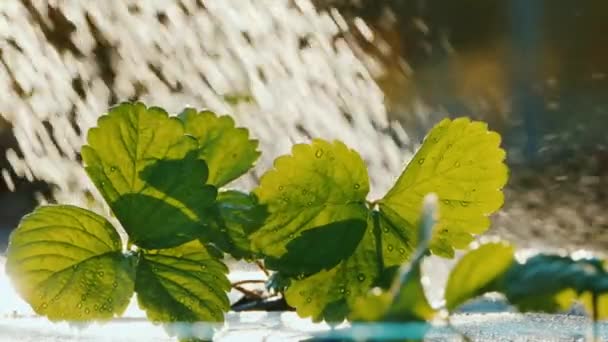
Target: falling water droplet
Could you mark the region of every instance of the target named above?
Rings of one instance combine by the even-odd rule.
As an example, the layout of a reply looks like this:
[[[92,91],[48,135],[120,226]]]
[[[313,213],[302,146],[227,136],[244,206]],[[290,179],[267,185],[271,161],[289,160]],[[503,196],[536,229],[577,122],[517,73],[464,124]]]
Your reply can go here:
[[[393,251],[394,248],[393,245],[389,244],[387,247],[388,251]]]
[[[315,155],[317,158],[321,158],[323,156],[324,152],[322,149],[318,149],[315,154]]]
[[[88,308],[85,309],[85,314],[89,314],[90,313],[90,309]]]
[[[110,172],[114,172],[118,169],[114,166],[110,167]]]
[[[112,286],[114,287],[112,288],[117,288],[118,287],[118,283],[117,282],[113,282]]]
[[[307,303],[311,303],[312,302],[312,298],[311,297],[307,297],[306,300]]]
[[[385,226],[383,228],[383,232],[386,233],[390,232],[389,231],[389,227]]]
[[[366,278],[364,274],[360,273],[359,273],[357,277],[357,279],[361,282],[363,282]]]
[[[47,303],[43,303],[42,306],[43,309],[46,309],[48,307]]]
[[[340,287],[339,292],[342,294],[346,292],[345,288],[344,287]]]
[[[422,158],[418,160],[418,164],[421,165],[425,162],[425,158]]]
[[[405,254],[405,249],[403,248],[399,248],[399,253],[401,254]]]
[[[83,305],[82,303],[78,303],[77,306],[78,309],[80,309],[84,306]]]
[[[457,160],[454,164],[455,167],[458,168],[461,166],[460,162],[458,161]]]
[[[281,185],[278,187],[279,191],[283,191],[284,190],[284,186],[282,185]]]
[[[354,185],[354,189],[358,190],[360,188],[360,184],[356,183]]]

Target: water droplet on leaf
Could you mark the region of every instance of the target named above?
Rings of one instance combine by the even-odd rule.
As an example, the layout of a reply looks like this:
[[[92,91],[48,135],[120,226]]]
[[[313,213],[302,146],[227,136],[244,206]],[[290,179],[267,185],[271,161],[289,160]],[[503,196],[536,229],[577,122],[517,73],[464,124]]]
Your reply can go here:
[[[363,282],[366,278],[364,274],[360,273],[359,273],[357,277],[357,279],[361,282]]]
[[[322,149],[318,149],[315,154],[315,155],[317,158],[321,158],[323,156],[324,152]]]
[[[356,183],[354,185],[354,189],[356,189],[356,190],[360,188],[360,184]]]
[[[312,298],[311,297],[307,297],[306,300],[307,303],[311,303],[312,302]]]
[[[393,251],[394,248],[392,244],[391,246],[390,243],[387,247],[388,251]]]
[[[418,164],[421,165],[425,162],[425,158],[422,158],[418,160]]]

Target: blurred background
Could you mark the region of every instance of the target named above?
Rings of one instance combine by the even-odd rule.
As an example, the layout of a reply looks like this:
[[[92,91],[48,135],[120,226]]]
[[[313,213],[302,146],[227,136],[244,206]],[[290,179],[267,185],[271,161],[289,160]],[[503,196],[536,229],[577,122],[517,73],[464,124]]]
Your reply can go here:
[[[341,140],[361,153],[370,166],[373,198],[384,193],[412,155],[427,130],[444,117],[466,116],[483,120],[502,134],[511,172],[504,209],[494,217],[492,232],[526,247],[557,248],[587,248],[601,252],[608,246],[608,133],[608,2],[604,0],[557,1],[553,0],[158,0],[149,1],[5,0],[0,2],[0,171],[0,252],[22,215],[41,202],[73,203],[104,211],[94,199],[100,198],[82,170],[79,152],[88,128],[113,104],[127,100],[139,100],[177,112],[187,105],[232,114],[239,125],[248,127],[259,141],[263,156],[253,172],[232,186],[250,189],[275,157],[288,152],[292,144],[316,137]]]

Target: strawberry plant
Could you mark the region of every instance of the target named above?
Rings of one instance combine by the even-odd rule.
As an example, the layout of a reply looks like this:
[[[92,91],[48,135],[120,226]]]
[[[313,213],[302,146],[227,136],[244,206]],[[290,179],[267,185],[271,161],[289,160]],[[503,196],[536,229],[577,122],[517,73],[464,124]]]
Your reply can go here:
[[[490,226],[489,216],[502,205],[507,172],[499,134],[489,131],[485,124],[464,119],[444,120],[431,129],[422,146],[384,197],[375,201],[367,198],[370,185],[364,161],[359,154],[338,141],[313,140],[310,144],[295,144],[290,155],[277,158],[272,169],[263,174],[259,186],[250,193],[224,189],[227,184],[250,170],[260,154],[246,129],[236,127],[230,117],[187,109],[174,118],[159,108],[127,103],[112,108],[88,133],[87,144],[81,149],[86,171],[115,217],[111,220],[85,209],[66,205],[41,206],[24,218],[11,236],[8,251],[7,271],[18,291],[37,313],[55,321],[103,321],[122,315],[134,292],[139,305],[151,321],[165,325],[172,336],[209,338],[188,327],[175,328],[174,322],[221,322],[230,305],[226,293],[230,286],[223,254],[248,260],[262,259],[289,304],[295,308],[300,316],[333,322],[359,318],[370,289],[391,290],[398,306],[379,316],[388,319],[428,319],[435,313],[422,294],[419,261],[429,253],[452,258],[456,249],[463,249]],[[431,192],[437,195],[437,215],[419,216],[424,197]],[[123,243],[117,231],[118,224],[128,238]],[[473,289],[457,298],[464,298],[477,291]]]

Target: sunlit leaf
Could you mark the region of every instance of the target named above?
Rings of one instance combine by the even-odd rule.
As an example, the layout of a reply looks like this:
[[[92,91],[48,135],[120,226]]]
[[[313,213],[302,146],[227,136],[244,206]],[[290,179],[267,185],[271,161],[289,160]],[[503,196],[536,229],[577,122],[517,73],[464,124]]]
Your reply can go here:
[[[183,111],[180,116],[184,123],[186,133],[196,137],[200,148],[200,157],[205,160],[209,168],[209,176],[207,183],[220,187],[239,177],[251,168],[261,153],[257,151],[258,141],[250,139],[248,130],[244,128],[236,128],[233,119],[228,116],[219,116],[209,111],[196,112],[196,110],[190,108]]]
[[[422,261],[427,254],[432,235],[432,230],[436,223],[437,200],[436,195],[427,195],[424,200],[424,204],[418,221],[416,239],[418,244],[410,262],[404,264],[399,267],[393,266],[384,269],[382,275],[378,278],[380,287],[374,288],[371,292],[355,301],[351,318],[355,320],[370,321],[399,322],[424,321],[432,319],[435,314],[435,310],[431,306],[426,296],[422,283],[421,265]],[[391,278],[391,286],[385,286],[381,283],[387,282],[386,277]]]
[[[369,228],[354,254],[330,270],[322,271],[302,279],[293,279],[285,293],[288,304],[297,309],[297,313],[302,317],[311,317],[315,321],[325,320],[331,322],[340,322],[348,316],[356,300],[366,294],[374,283],[379,273],[375,243],[373,232]]]
[[[46,316],[53,321],[60,320],[77,321],[108,320],[123,313],[126,308],[133,293],[135,268],[133,259],[123,254],[121,240],[113,226],[104,218],[87,210],[71,206],[43,206],[23,218],[18,228],[12,233],[7,254],[7,271],[20,295],[29,303],[37,314]]]
[[[322,269],[327,270],[337,265],[340,259],[353,253],[366,230],[361,228],[367,220],[368,210],[365,204],[365,197],[369,190],[369,184],[366,167],[359,155],[339,142],[330,143],[322,140],[314,140],[311,145],[300,144],[293,147],[292,155],[280,157],[274,162],[274,169],[269,171],[262,177],[260,185],[255,191],[261,203],[266,206],[269,215],[264,224],[252,237],[255,248],[272,259],[274,265],[280,265],[282,258],[288,266],[314,273]],[[330,250],[320,250],[329,248],[327,242],[321,239],[314,240],[314,236],[324,236],[322,229],[331,229],[340,236],[348,236],[348,243],[333,244]],[[316,253],[325,253],[322,258],[317,258],[311,253],[299,258],[293,254],[305,247]],[[289,248],[294,251],[290,255]]]
[[[174,248],[148,251],[143,251],[137,268],[135,288],[137,295],[139,306],[144,310],[151,321],[165,325],[170,334],[181,337],[195,335],[195,333],[184,328],[176,330],[173,323],[212,322],[223,322],[224,314],[229,308],[229,302],[225,291],[230,290],[230,284],[226,276],[228,269],[219,259],[222,254],[201,244],[197,239]]]
[[[213,204],[216,194],[215,187],[205,184],[208,172],[205,162],[197,158],[198,146],[195,139],[186,135],[182,122],[176,118],[170,118],[164,110],[153,107],[147,108],[142,104],[125,104],[112,108],[108,114],[100,117],[97,127],[88,131],[88,145],[82,148],[82,156],[86,166],[86,171],[102,194],[129,235],[130,242],[144,248],[162,248],[175,246],[193,239],[201,229],[200,221],[205,209]]]
[[[357,298],[352,307],[351,319],[358,321],[406,322],[431,320],[435,314],[435,311],[428,302],[421,281],[421,276],[420,263],[417,262],[409,266],[411,267],[399,282],[389,290],[383,290],[380,288],[375,288],[369,293],[364,296]]]
[[[407,236],[407,230],[415,224],[423,197],[429,193],[436,193],[440,199],[439,219],[431,249],[434,254],[452,258],[455,248],[464,248],[473,240],[473,235],[483,233],[489,226],[490,222],[488,216],[503,205],[503,194],[501,190],[507,180],[507,168],[503,161],[506,153],[500,148],[500,136],[496,133],[488,131],[486,124],[479,122],[472,122],[464,117],[453,120],[445,119],[430,131],[421,147],[394,186],[379,203],[380,211],[388,215],[397,215],[410,224],[389,226],[389,231],[383,237],[387,244],[395,243],[390,240],[399,240],[401,236]]]
[[[451,272],[448,281],[445,292],[446,307],[450,312],[469,300],[489,292],[497,290],[495,282],[508,271],[514,262],[514,249],[510,244],[498,242],[499,243],[487,243],[467,253],[458,263]]]

